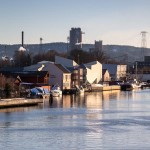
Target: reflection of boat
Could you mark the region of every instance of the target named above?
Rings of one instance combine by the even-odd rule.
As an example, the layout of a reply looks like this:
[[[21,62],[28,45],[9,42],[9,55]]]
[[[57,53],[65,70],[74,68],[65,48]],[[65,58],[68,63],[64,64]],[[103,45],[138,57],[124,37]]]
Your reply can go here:
[[[55,97],[62,96],[62,92],[59,85],[55,85],[51,88],[50,93],[53,97]]]

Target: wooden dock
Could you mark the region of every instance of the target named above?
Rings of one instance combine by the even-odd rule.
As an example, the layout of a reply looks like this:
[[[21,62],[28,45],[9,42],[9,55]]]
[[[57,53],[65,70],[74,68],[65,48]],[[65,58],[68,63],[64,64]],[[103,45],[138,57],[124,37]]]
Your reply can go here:
[[[43,101],[43,99],[30,99],[18,98],[14,98],[12,99],[1,99],[0,102],[0,108],[13,107],[25,106],[38,105],[38,103],[42,103]]]

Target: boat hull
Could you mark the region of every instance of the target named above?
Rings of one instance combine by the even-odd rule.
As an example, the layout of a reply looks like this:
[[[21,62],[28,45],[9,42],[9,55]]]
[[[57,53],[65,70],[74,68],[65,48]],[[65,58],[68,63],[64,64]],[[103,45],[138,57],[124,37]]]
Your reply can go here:
[[[50,93],[53,97],[57,97],[62,96],[62,91],[58,90],[54,90],[50,91]]]
[[[121,90],[126,91],[128,91],[133,90],[133,86],[130,84],[122,84],[121,86]]]

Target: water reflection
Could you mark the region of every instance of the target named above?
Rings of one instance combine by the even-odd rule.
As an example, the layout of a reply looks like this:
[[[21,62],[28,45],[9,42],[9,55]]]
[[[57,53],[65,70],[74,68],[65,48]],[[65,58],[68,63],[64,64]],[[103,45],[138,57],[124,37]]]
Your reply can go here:
[[[64,95],[61,97],[55,97],[51,100],[45,100],[44,103],[44,108],[48,107],[57,108],[69,108],[73,107],[80,108],[91,108],[102,109],[102,108],[104,104],[109,106],[109,101],[112,100],[119,100],[120,98],[120,91],[107,91],[103,92],[96,92],[88,93],[88,92],[84,94],[80,95]]]
[[[145,99],[149,99],[149,95],[144,93],[147,93],[147,90],[141,91],[143,90],[129,91],[121,91],[117,90],[115,91],[108,91],[87,93],[80,95],[64,95],[61,97],[54,97],[52,100],[48,99],[44,99],[42,104],[41,102],[38,106],[23,107],[9,108],[4,109],[0,109],[0,112],[8,112],[6,113],[13,112],[22,112],[31,111],[36,109],[53,108],[79,108],[98,109],[104,109],[113,108],[114,106],[119,108],[121,106],[127,104],[129,105],[129,101],[128,103],[129,99],[131,104],[132,101],[137,101],[143,98]],[[125,101],[125,103],[119,102],[120,101]],[[115,102],[112,102],[113,101]]]
[[[12,112],[25,112],[34,110],[39,108],[39,106],[31,106],[27,107],[23,106],[25,107],[18,107],[6,108],[0,109],[0,113],[6,113],[8,115]]]
[[[42,103],[37,106],[33,107],[22,107],[20,108],[4,109],[0,111],[7,111],[4,113],[0,113],[0,128],[1,134],[0,145],[0,149],[6,150],[11,149],[19,150],[34,149],[42,149],[47,150],[52,149],[56,150],[59,149],[66,150],[83,149],[87,150],[92,149],[149,149],[150,145],[148,141],[150,137],[150,104],[149,97],[150,99],[149,90],[139,90],[135,91],[110,91],[100,92],[86,93],[83,95],[63,95],[63,97],[57,97],[53,98],[53,101],[49,101],[49,99],[45,99]],[[142,133],[144,137],[138,133]]]

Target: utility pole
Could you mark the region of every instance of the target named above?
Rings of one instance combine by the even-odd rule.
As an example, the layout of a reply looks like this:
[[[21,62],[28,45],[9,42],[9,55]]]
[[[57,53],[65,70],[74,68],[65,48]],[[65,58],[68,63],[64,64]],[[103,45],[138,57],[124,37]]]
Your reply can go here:
[[[135,67],[136,77],[136,82],[137,80],[137,60],[136,63],[136,67],[135,65],[136,69]]]

